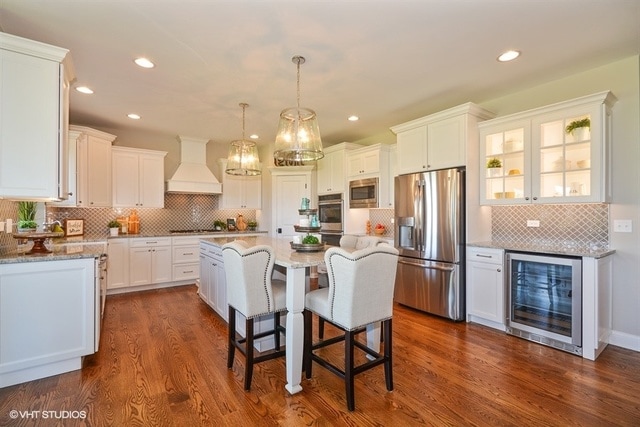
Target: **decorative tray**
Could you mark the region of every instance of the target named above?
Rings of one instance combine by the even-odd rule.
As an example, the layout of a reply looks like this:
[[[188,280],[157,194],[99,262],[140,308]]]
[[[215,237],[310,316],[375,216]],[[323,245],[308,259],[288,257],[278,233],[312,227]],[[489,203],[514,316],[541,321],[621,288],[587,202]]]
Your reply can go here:
[[[318,209],[298,209],[299,215],[313,215],[317,214]]]
[[[298,243],[290,242],[291,246],[292,249],[297,251],[300,252],[315,252],[324,250],[325,246],[325,244],[321,242],[322,243],[314,244],[310,244]]]
[[[321,228],[319,225],[318,227],[306,226],[294,225],[294,230],[297,232],[317,232],[321,230]]]

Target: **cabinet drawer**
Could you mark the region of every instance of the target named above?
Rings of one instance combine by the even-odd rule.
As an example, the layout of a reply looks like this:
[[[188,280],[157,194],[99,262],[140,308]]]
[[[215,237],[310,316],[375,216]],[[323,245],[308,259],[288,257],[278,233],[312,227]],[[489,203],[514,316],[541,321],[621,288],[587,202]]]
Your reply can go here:
[[[504,250],[502,249],[491,248],[473,247],[467,247],[467,262],[481,262],[493,264],[503,264],[504,254]]]
[[[175,281],[196,279],[199,278],[199,263],[191,263],[187,264],[173,265],[172,278]]]
[[[130,247],[140,247],[161,246],[171,246],[171,237],[159,237],[157,238],[136,238],[130,239]]]
[[[201,238],[206,237],[208,237],[204,235],[189,235],[191,236],[186,236],[172,237],[172,242],[174,246],[183,245],[191,246],[194,245],[198,245]]]
[[[173,246],[173,263],[180,263],[197,262],[199,258],[199,250],[197,245],[192,246]]]
[[[213,245],[205,244],[201,244],[200,247],[200,253],[201,255],[205,255],[211,257],[222,259],[222,252],[221,248]]]

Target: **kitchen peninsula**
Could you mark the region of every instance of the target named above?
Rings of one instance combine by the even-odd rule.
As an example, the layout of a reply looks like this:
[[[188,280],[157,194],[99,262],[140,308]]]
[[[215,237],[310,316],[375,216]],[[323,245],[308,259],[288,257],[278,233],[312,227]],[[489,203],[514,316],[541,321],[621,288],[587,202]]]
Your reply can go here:
[[[47,254],[26,255],[24,249],[0,255],[0,388],[79,369],[82,364],[82,357],[98,351],[104,291],[101,287],[102,267],[100,260],[106,251],[104,243],[91,243],[68,245],[53,245],[52,252]]]

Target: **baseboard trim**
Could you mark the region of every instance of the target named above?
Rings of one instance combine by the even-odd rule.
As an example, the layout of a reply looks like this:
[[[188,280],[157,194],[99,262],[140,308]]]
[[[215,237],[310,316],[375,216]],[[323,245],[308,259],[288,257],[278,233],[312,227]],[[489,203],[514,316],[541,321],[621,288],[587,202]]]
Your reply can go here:
[[[618,331],[612,331],[609,342],[609,344],[635,351],[640,353],[640,336],[630,334]]]

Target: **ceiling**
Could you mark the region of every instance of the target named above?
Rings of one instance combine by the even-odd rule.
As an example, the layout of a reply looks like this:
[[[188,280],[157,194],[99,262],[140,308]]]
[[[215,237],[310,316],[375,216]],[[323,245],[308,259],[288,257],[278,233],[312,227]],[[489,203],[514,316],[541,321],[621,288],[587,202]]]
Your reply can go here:
[[[76,71],[74,86],[87,85],[96,92],[91,96],[72,91],[70,102],[71,123],[96,127],[117,134],[118,130],[168,136],[182,135],[227,143],[242,136],[242,111],[238,104],[246,101],[246,134],[257,133],[259,146],[274,141],[280,110],[296,105],[296,67],[290,58],[302,54],[307,60],[301,67],[301,106],[316,110],[325,146],[389,132],[388,127],[466,102],[481,102],[640,53],[640,0],[316,0],[0,0],[0,29],[5,32],[70,49]],[[511,63],[499,63],[495,58],[506,49],[521,50],[522,56]],[[152,70],[139,68],[132,61],[137,56],[146,56],[157,64]],[[126,117],[132,111],[143,117],[136,122]],[[355,123],[346,120],[353,113],[361,118]]]

